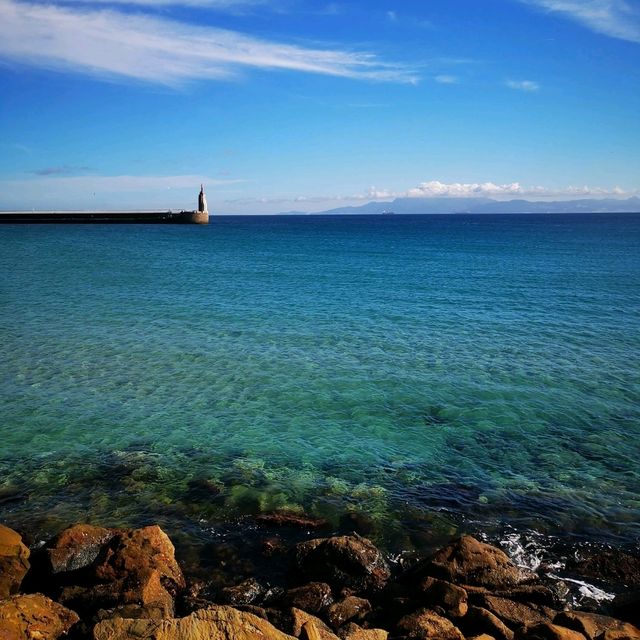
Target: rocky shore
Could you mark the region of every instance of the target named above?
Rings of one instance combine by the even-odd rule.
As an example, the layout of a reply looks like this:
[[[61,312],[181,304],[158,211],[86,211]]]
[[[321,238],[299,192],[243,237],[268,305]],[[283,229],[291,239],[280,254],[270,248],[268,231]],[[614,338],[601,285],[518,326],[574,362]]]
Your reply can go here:
[[[185,575],[175,556],[174,544],[158,525],[135,529],[113,529],[78,523],[30,550],[19,533],[0,524],[0,640],[54,640],[58,638],[105,640],[268,640],[383,640],[404,638],[414,640],[640,640],[640,559],[633,555],[613,552],[595,554],[576,570],[616,586],[618,594],[603,609],[571,610],[567,603],[567,585],[516,565],[502,550],[469,536],[461,536],[429,557],[394,563],[369,540],[356,534],[313,538],[287,546],[279,537],[264,540],[263,553],[277,558],[287,578],[282,585],[269,584],[264,576],[239,576],[224,586],[217,580]],[[296,523],[311,530],[312,522]]]

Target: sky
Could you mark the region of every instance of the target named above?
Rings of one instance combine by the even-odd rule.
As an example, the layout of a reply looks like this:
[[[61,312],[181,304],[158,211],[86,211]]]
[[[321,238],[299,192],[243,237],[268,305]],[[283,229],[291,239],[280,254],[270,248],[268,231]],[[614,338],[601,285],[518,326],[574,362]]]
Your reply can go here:
[[[266,213],[319,210],[399,197],[468,196],[538,199],[627,197],[640,194],[640,0],[46,0],[0,0],[0,210],[149,209],[195,209],[200,185],[204,182],[210,213]]]

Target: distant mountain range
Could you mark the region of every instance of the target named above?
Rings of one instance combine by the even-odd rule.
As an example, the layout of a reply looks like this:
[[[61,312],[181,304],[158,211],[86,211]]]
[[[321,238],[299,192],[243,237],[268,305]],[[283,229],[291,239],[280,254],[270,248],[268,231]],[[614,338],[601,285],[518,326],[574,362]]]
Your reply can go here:
[[[379,214],[388,211],[398,214],[492,214],[507,213],[511,214],[524,213],[607,213],[640,212],[640,197],[632,197],[625,200],[615,199],[586,199],[548,202],[519,200],[501,201],[485,198],[438,197],[422,198],[408,198],[404,197],[384,202],[375,201],[359,206],[342,207],[319,212],[315,215],[328,214]],[[297,212],[286,212],[290,215]]]

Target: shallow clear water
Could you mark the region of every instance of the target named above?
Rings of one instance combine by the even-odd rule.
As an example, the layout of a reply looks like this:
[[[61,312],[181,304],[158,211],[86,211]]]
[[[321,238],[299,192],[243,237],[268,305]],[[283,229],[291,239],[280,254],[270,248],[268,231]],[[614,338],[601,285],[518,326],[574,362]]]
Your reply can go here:
[[[175,226],[41,225],[0,227],[2,282],[0,286],[0,521],[48,529],[78,520],[128,525],[152,519],[192,531],[222,519],[285,508],[338,520],[347,512],[366,516],[370,526],[409,545],[417,529],[453,531],[457,526],[506,524],[584,539],[637,544],[640,534],[640,215],[580,215],[572,216],[218,217],[207,227]]]

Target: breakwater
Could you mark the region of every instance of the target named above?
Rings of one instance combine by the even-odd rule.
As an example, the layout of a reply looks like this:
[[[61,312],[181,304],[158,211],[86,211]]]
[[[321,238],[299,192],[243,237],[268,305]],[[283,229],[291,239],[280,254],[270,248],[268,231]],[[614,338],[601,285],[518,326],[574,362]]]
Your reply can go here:
[[[208,213],[200,211],[183,211],[177,212],[165,211],[74,211],[72,212],[0,212],[0,223],[13,224],[55,223],[59,224],[80,223],[138,224],[142,223],[165,224],[208,224]]]

